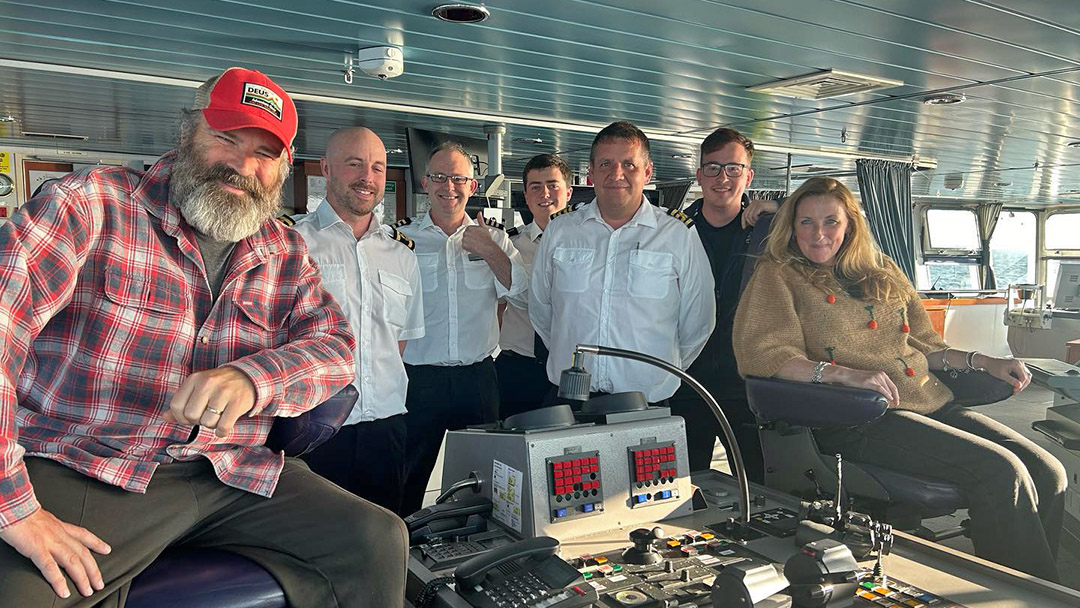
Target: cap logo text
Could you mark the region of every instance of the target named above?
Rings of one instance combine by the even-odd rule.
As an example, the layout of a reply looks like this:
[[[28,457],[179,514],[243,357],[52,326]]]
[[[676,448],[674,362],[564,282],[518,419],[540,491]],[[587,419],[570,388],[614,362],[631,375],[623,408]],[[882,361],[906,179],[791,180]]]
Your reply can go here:
[[[247,105],[262,109],[270,114],[280,121],[282,118],[282,109],[283,105],[282,98],[269,88],[255,83],[245,83],[241,103]]]

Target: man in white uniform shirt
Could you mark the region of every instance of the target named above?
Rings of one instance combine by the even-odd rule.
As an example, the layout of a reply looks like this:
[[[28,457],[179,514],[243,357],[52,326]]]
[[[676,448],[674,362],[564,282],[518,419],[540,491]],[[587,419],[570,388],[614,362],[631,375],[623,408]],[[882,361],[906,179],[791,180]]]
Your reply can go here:
[[[500,419],[541,406],[549,390],[546,370],[547,350],[534,331],[526,308],[503,304],[500,351],[495,363],[499,381],[500,399]],[[509,229],[507,233],[522,259],[527,269],[531,270],[536,249],[552,215],[566,207],[572,194],[572,170],[564,160],[555,154],[542,154],[531,158],[523,169],[524,198],[533,220],[526,225]]]
[[[466,216],[465,203],[477,188],[471,161],[460,144],[449,142],[437,146],[430,157],[421,183],[430,197],[430,210],[418,220],[401,222],[400,230],[414,241],[424,291],[424,338],[409,342],[403,354],[410,382],[408,394],[406,482],[401,513],[406,515],[421,508],[424,494],[445,430],[496,420],[498,415],[498,384],[492,358],[499,336],[497,305],[500,297],[517,306],[526,306],[527,272],[504,230]]]
[[[406,341],[424,336],[422,285],[418,266],[410,240],[390,226],[382,226],[371,210],[383,199],[386,175],[386,154],[384,144],[374,132],[362,127],[340,129],[331,135],[321,167],[328,184],[326,198],[313,213],[300,217],[295,226],[307,242],[311,258],[320,266],[323,285],[339,301],[355,336],[356,377],[353,382],[360,396],[339,434],[303,458],[315,471],[347,490],[395,512],[400,511],[404,474],[406,441],[405,404],[408,381],[401,355]]]
[[[677,210],[666,211],[649,203],[642,192],[653,171],[647,137],[630,122],[615,122],[598,133],[591,147],[589,170],[595,189],[595,202],[554,215],[536,252],[528,310],[535,329],[550,349],[547,370],[549,380],[557,385],[562,370],[569,365],[574,347],[580,343],[590,343],[644,352],[685,369],[699,355],[715,325],[714,285],[706,253],[690,219]],[[583,362],[590,373],[593,393],[641,391],[651,404],[671,398],[681,381],[663,370],[640,362],[589,355]]]

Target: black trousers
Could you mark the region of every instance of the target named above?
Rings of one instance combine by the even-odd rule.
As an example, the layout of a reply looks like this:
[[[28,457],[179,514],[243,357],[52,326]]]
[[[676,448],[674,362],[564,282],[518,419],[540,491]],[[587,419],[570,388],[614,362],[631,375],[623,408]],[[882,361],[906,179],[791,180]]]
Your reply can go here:
[[[90,478],[51,460],[27,456],[25,463],[41,506],[61,520],[90,530],[111,546],[109,555],[92,554],[103,575],[105,588],[84,599],[68,578],[69,599],[59,599],[32,562],[0,541],[0,604],[6,607],[123,608],[131,583],[167,546],[220,548],[249,558],[268,570],[283,588],[289,605],[298,608],[343,608],[402,607],[404,602],[408,540],[403,522],[393,514],[351,494],[309,470],[301,460],[288,457],[272,498],[266,498],[221,484],[207,459],[159,465],[145,493],[129,492]]]
[[[335,436],[312,452],[301,457],[315,472],[354,494],[396,513],[400,510],[405,479],[406,415],[400,414],[387,418],[343,426]]]
[[[505,350],[500,352],[495,362],[499,384],[499,419],[503,420],[512,415],[536,409],[542,406],[545,397],[551,385],[548,380],[545,366],[534,357],[527,357],[513,351]]]
[[[720,424],[707,404],[691,389],[683,385],[669,401],[673,414],[685,418],[690,468],[694,471],[710,468],[715,440],[719,438],[727,451],[731,449],[723,435]],[[748,478],[756,483],[764,483],[764,461],[756,421],[744,396],[739,398],[716,399],[733,430],[742,455]]]
[[[497,420],[499,403],[498,382],[493,359],[489,357],[479,362],[465,366],[452,366],[406,365],[409,383],[406,405],[407,447],[405,471],[406,478],[400,514],[405,516],[421,509],[428,482],[435,465],[445,432]]]
[[[853,429],[813,431],[818,444],[827,453],[839,452],[846,458],[924,477],[942,480],[960,486],[968,499],[972,541],[976,555],[1051,581],[1059,579],[1055,560],[1061,534],[1067,474],[1062,464],[1048,452],[1006,426],[965,407],[947,405],[929,416],[893,409],[877,420]]]

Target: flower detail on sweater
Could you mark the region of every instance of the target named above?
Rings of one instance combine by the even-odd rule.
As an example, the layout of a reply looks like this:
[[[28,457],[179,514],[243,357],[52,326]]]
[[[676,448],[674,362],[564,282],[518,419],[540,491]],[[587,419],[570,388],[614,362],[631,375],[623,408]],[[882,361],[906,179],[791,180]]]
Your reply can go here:
[[[878,324],[874,316],[874,305],[868,305],[863,307],[866,311],[867,309],[870,319],[867,324],[868,328],[872,330],[877,330]]]
[[[906,308],[900,308],[900,312],[902,321],[901,330],[904,333],[910,333],[910,326],[907,319],[907,312]]]

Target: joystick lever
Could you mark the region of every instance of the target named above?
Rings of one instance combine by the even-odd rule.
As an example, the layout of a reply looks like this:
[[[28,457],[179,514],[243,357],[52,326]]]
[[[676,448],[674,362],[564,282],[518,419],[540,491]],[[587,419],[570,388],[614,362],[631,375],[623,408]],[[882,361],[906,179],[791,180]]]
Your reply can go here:
[[[651,529],[639,528],[630,532],[629,539],[634,545],[624,550],[622,558],[626,563],[640,565],[650,565],[662,561],[662,557],[653,544],[653,541],[663,538],[664,532],[659,526]]]

